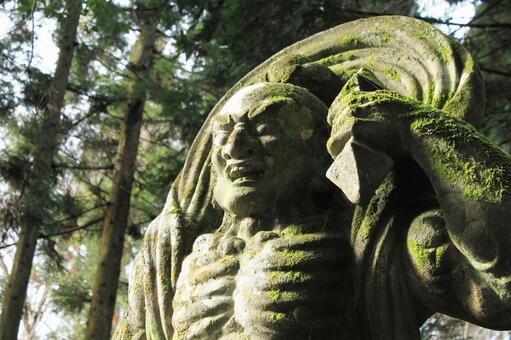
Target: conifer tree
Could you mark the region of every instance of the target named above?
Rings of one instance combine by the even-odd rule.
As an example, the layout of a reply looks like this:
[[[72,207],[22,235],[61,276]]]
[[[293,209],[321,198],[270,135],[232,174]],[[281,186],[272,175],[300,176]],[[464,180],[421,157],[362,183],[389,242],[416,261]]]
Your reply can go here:
[[[67,86],[73,55],[76,35],[82,4],[82,0],[71,0],[67,2],[66,17],[61,28],[60,50],[56,68],[45,97],[37,109],[39,115],[34,120],[33,132],[30,136],[26,137],[32,149],[32,160],[29,172],[26,176],[22,201],[19,238],[17,242],[16,252],[7,284],[2,306],[2,313],[0,319],[0,339],[17,339],[17,334],[25,300],[36,247],[42,225],[47,218],[46,213],[51,210],[52,193],[55,183],[55,173],[53,169],[53,160],[60,144],[61,111]]]

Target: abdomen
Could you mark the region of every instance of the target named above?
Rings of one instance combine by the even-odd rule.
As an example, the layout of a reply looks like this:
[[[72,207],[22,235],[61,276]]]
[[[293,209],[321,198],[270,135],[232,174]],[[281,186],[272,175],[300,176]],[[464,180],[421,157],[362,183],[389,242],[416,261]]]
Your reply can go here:
[[[261,231],[252,237],[238,254],[223,254],[221,243],[227,240],[219,236],[205,236],[210,239],[209,246],[202,240],[203,246],[194,246],[194,251],[185,262],[178,283],[174,304],[173,325],[175,329],[174,339],[199,338],[302,339],[314,339],[343,338],[342,333],[347,328],[349,317],[345,311],[350,308],[351,284],[352,279],[349,273],[349,246],[343,243],[339,235],[307,227],[291,226],[280,232]]]

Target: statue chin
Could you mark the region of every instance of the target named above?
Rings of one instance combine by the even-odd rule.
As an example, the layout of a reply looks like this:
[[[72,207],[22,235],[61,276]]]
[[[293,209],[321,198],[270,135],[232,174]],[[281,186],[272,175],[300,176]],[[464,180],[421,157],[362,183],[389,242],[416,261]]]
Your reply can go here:
[[[214,196],[215,200],[221,209],[240,217],[257,217],[269,214],[270,213],[269,208],[266,203],[269,199],[262,197],[261,192],[251,187],[237,187],[233,186],[217,185],[214,190]]]

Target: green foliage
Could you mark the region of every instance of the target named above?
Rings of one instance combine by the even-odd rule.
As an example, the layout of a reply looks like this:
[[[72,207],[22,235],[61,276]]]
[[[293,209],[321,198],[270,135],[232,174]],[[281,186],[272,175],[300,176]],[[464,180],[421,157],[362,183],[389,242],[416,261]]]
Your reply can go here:
[[[480,2],[477,7],[475,24],[483,26],[471,28],[465,39],[465,44],[474,56],[481,70],[486,87],[486,117],[483,132],[494,142],[503,148],[507,153],[511,153],[511,145],[509,137],[511,133],[511,94],[509,90],[511,86],[511,51],[509,47],[509,28],[491,25],[502,23],[507,23],[511,21],[511,1],[487,1]]]
[[[53,302],[58,309],[66,313],[73,314],[81,312],[84,309],[86,302],[90,301],[91,296],[90,287],[90,283],[75,279],[73,280],[66,280],[65,284],[57,285],[53,293]]]
[[[178,5],[193,18],[190,27],[178,40],[178,46],[189,55],[197,56],[206,78],[223,92],[254,67],[283,48],[310,35],[342,23],[364,16],[359,10],[361,5],[358,1],[346,0],[329,1],[307,0],[294,1],[290,0],[274,2],[261,0],[249,1],[226,0],[206,2],[196,1],[178,1]],[[369,0],[363,2],[365,12],[382,11],[394,14],[410,14],[413,7],[413,1],[392,2],[384,5],[378,1]]]

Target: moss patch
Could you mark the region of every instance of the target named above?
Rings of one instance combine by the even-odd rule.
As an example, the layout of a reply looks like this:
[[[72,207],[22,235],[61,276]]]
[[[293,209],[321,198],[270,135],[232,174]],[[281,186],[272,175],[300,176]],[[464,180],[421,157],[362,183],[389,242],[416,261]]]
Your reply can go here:
[[[315,122],[313,113],[307,108],[299,106],[294,103],[290,103],[284,106],[278,111],[277,119],[284,131],[292,138],[306,141],[312,137],[315,129]]]
[[[342,63],[356,59],[356,54],[350,51],[349,52],[345,52],[337,54],[321,59],[316,62],[319,64],[328,66]]]
[[[411,124],[411,131],[425,142],[425,152],[430,165],[442,180],[458,185],[462,189],[462,193],[466,199],[475,200],[486,200],[492,203],[501,203],[504,193],[509,192],[511,183],[511,159],[500,150],[491,144],[474,128],[465,122],[453,117],[441,114],[421,114],[422,116],[415,118]]]
[[[383,71],[387,75],[393,80],[397,82],[401,82],[401,77],[398,71],[393,68],[389,67],[385,67]]]
[[[356,35],[346,35],[339,40],[339,44],[342,46],[347,45],[354,45],[358,43],[360,38]]]

